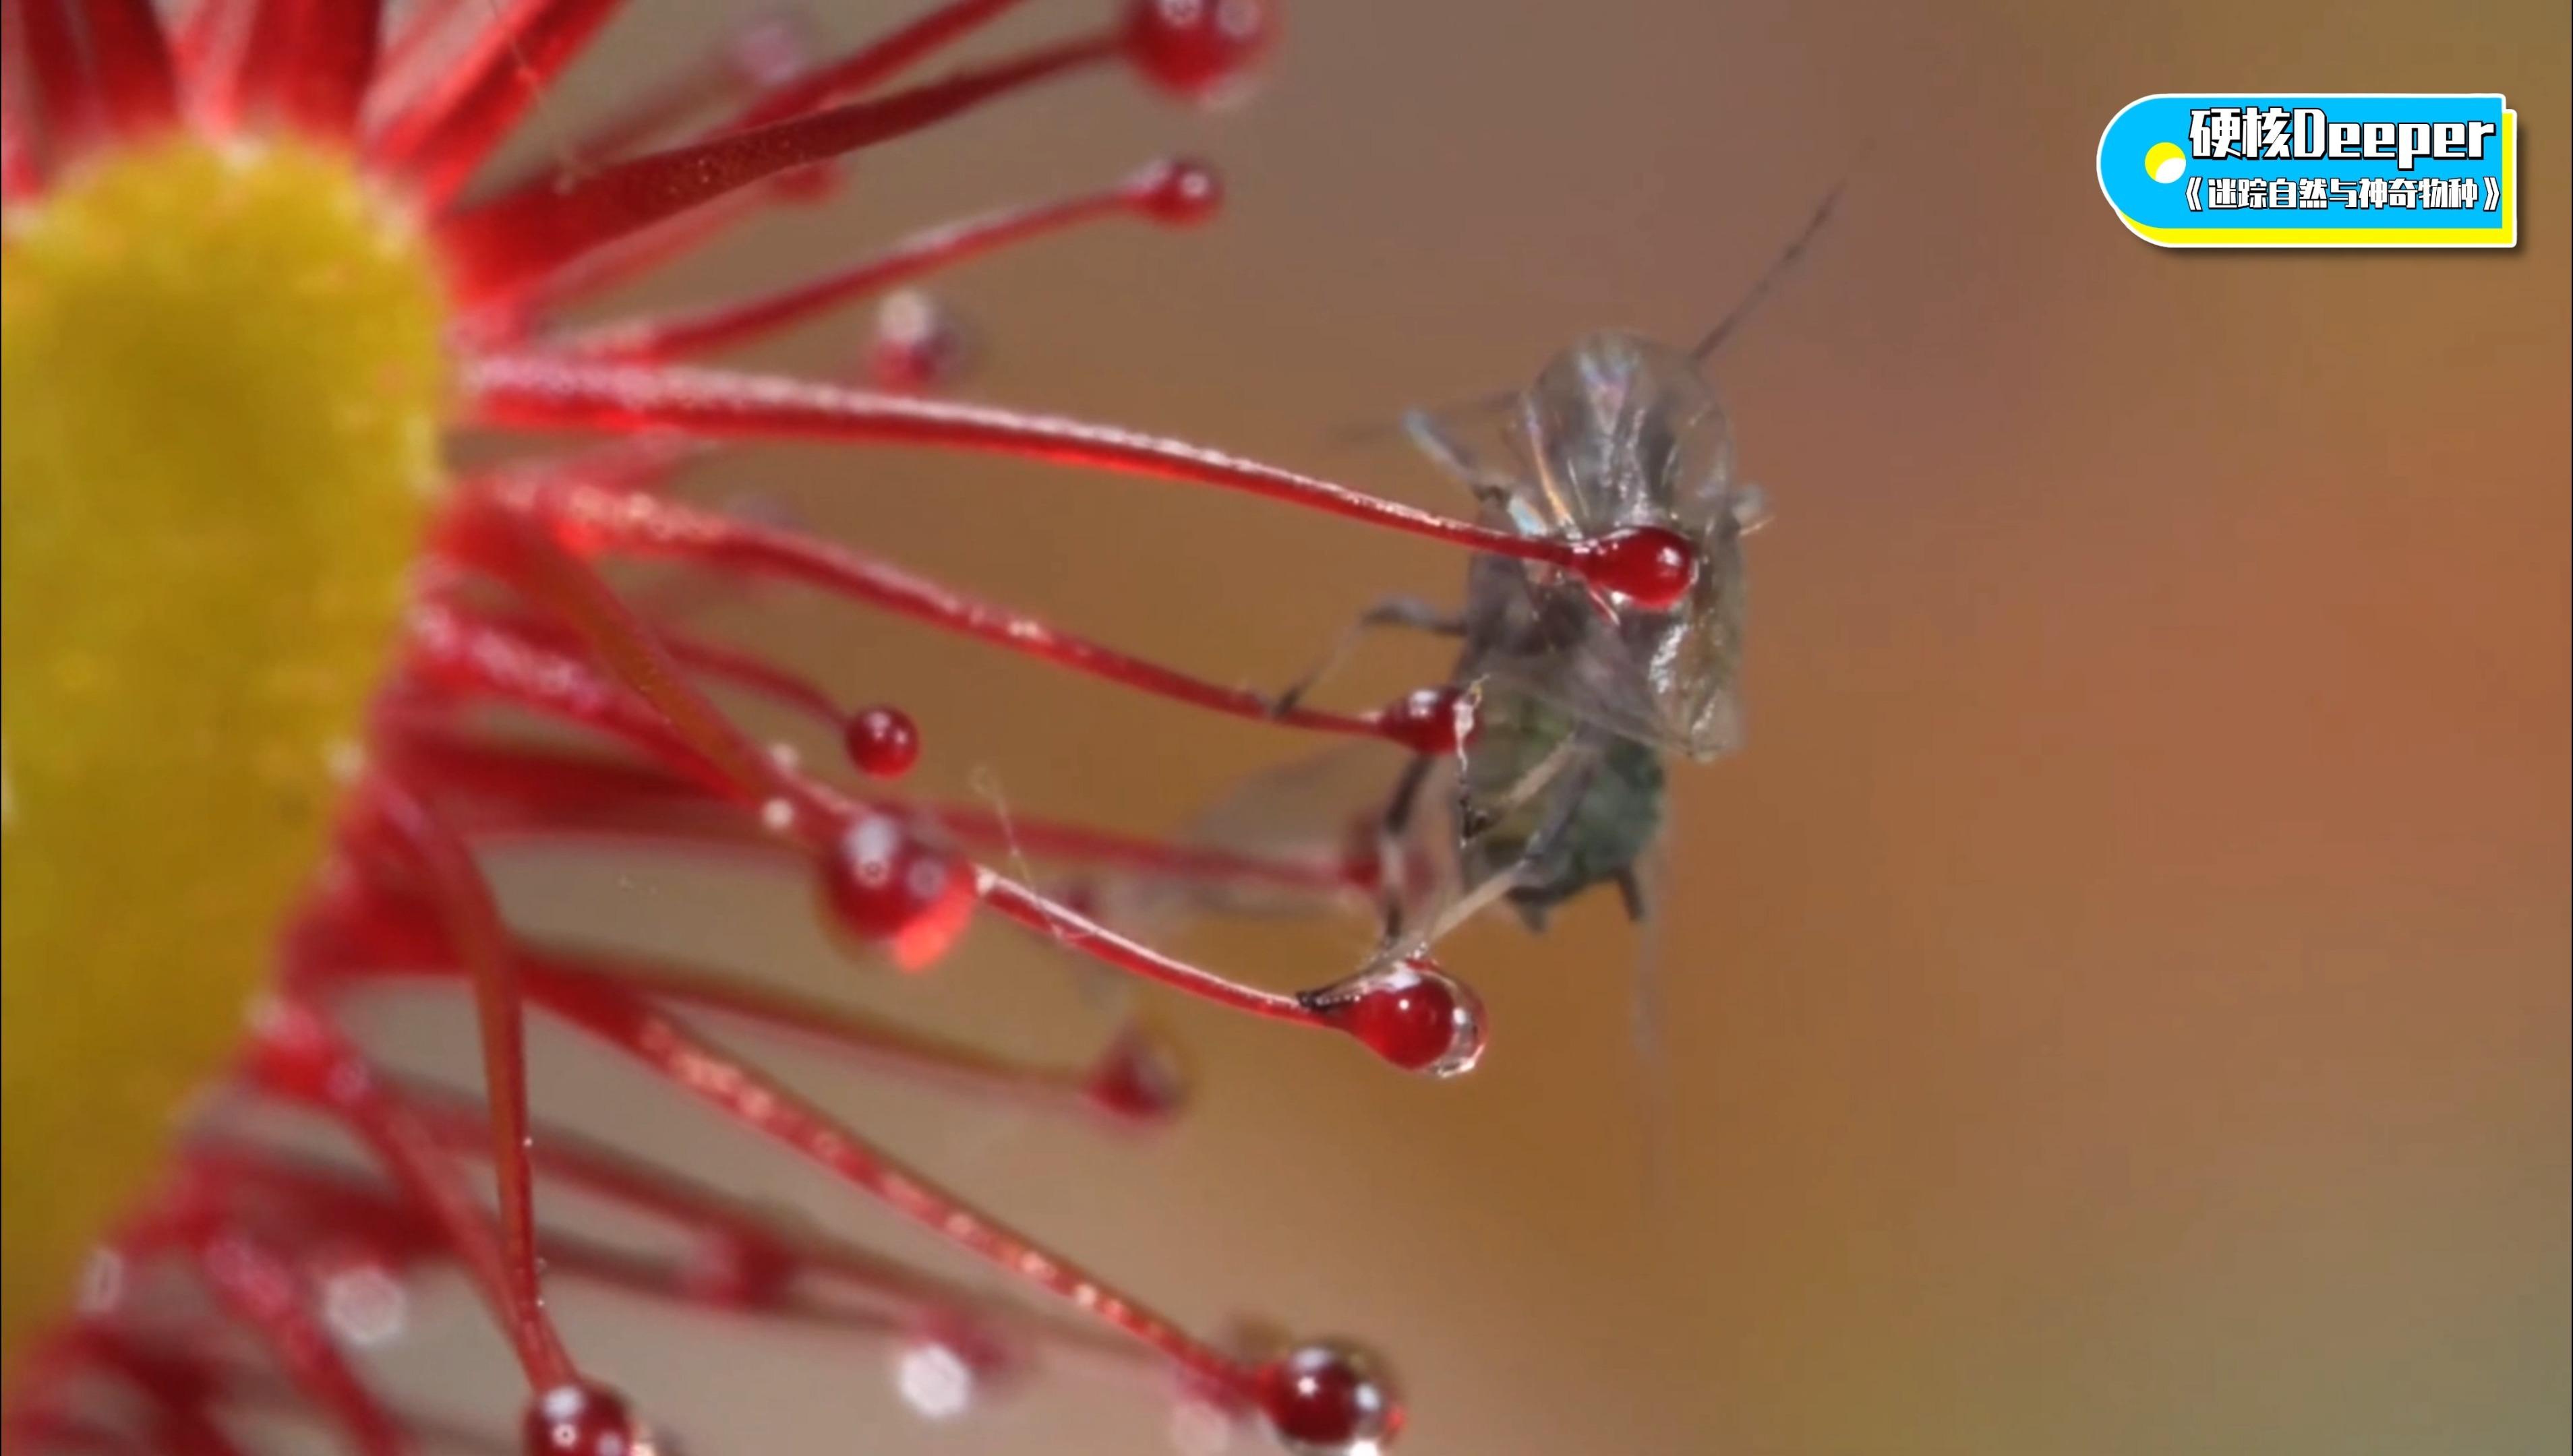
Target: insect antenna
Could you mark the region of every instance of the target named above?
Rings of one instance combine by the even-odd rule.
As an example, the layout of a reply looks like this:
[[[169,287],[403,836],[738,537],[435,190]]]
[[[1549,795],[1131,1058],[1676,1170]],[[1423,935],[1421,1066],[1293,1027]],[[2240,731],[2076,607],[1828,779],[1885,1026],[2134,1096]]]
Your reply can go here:
[[[1748,292],[1687,354],[1692,363],[1702,364],[1716,354],[1801,259],[1832,218],[1849,183],[1846,174],[1826,194],[1805,225],[1763,273]],[[1399,418],[1358,421],[1335,429],[1325,439],[1330,448],[1341,449],[1370,446],[1415,430],[1419,421],[1507,406],[1517,395],[1516,389],[1502,389],[1441,405],[1410,410]],[[1867,159],[1864,152],[1852,173]]]
[[[1690,361],[1703,365],[1748,319],[1801,258],[1830,221],[1846,189],[1848,180],[1846,175],[1828,191],[1804,227],[1768,267],[1742,299],[1689,352]]]

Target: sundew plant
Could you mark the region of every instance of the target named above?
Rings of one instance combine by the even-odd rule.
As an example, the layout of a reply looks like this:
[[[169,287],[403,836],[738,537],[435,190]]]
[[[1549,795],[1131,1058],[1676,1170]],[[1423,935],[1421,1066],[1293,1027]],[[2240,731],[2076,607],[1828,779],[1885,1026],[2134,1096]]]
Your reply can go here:
[[[816,278],[766,279],[675,313],[574,324],[574,310],[770,209],[866,184],[845,161],[1032,88],[1120,69],[1185,103],[1233,96],[1268,50],[1276,19],[1262,0],[1064,0],[1061,35],[1016,54],[972,54],[1013,0],[949,0],[836,54],[775,19],[574,126],[553,165],[513,176],[492,162],[541,96],[624,7],[615,0],[7,0],[5,12],[6,1418],[10,1449],[234,1451],[236,1410],[294,1408],[376,1456],[453,1440],[602,1455],[653,1447],[652,1390],[618,1389],[556,1331],[545,1289],[575,1279],[681,1304],[859,1326],[899,1338],[924,1396],[1060,1348],[1122,1360],[1156,1375],[1169,1396],[1305,1452],[1371,1452],[1397,1435],[1404,1411],[1374,1355],[1334,1339],[1244,1349],[1197,1333],[894,1156],[697,1029],[707,1015],[818,1040],[873,1068],[1150,1122],[1177,1101],[1167,1050],[1139,1032],[1114,1035],[1085,1066],[1031,1066],[700,973],[528,938],[499,915],[476,849],[493,835],[760,849],[811,877],[818,911],[862,956],[926,970],[976,916],[1015,925],[1066,955],[1286,1026],[1342,1034],[1397,1069],[1438,1076],[1469,1069],[1484,1041],[1475,997],[1412,944],[1296,992],[1254,988],[1158,951],[1000,862],[1330,893],[1382,874],[1363,852],[1321,862],[1175,844],[906,796],[899,781],[939,730],[889,703],[844,703],[747,643],[710,637],[613,585],[601,567],[647,560],[717,588],[782,581],[1213,712],[1441,756],[1471,732],[1471,692],[1428,688],[1370,712],[1328,712],[1227,686],[1096,643],[833,539],[689,504],[665,487],[741,440],[833,441],[858,471],[879,444],[1027,456],[1071,471],[1231,489],[1518,562],[1611,601],[1668,607],[1698,578],[1698,545],[1655,524],[1539,535],[1445,517],[1172,437],[937,396],[948,340],[916,311],[888,310],[870,380],[794,379],[725,368],[723,353],[983,254],[1110,218],[1186,227],[1221,206],[1208,166],[1164,159],[1104,187],[933,227]],[[557,1022],[1046,1297],[1043,1318],[895,1264],[662,1167],[535,1123],[527,1106],[524,1025]],[[374,1392],[350,1350],[367,1298],[435,1266],[461,1272],[513,1353],[524,1383],[478,1394],[484,1425],[451,1432]],[[394,981],[447,986],[474,1009],[482,1079],[471,1097],[396,1075],[348,1028],[345,1007]],[[685,1235],[704,1257],[657,1262],[538,1221],[536,1184],[567,1186]],[[288,1150],[185,1114],[211,1087],[335,1123],[352,1157]],[[745,730],[709,688],[824,723],[847,761],[806,767]],[[454,468],[446,444],[465,431],[521,437],[504,464]]]

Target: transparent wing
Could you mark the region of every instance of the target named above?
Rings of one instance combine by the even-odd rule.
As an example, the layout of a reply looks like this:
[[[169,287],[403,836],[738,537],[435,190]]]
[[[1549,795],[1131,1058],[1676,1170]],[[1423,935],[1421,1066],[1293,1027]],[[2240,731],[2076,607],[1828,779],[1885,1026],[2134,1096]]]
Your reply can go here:
[[[1522,395],[1517,390],[1503,390],[1468,399],[1406,409],[1397,417],[1369,419],[1333,430],[1326,441],[1333,449],[1407,449],[1422,457],[1451,482],[1462,486],[1493,514],[1486,517],[1497,524],[1514,480],[1512,461],[1524,455],[1524,448],[1512,442]]]
[[[1747,615],[1747,582],[1741,533],[1728,525],[1704,537],[1705,561],[1687,599],[1674,612],[1623,611],[1613,618],[1603,614],[1581,583],[1497,557],[1478,557],[1471,568],[1470,609],[1478,612],[1479,673],[1516,692],[1544,700],[1588,724],[1703,761],[1738,747],[1744,730],[1739,678]]]
[[[1508,390],[1438,407],[1408,409],[1401,419],[1402,432],[1420,452],[1469,491],[1485,508],[1487,515],[1505,516],[1525,474],[1528,456],[1523,394]]]
[[[1211,803],[1173,837],[1174,858],[1168,865],[1135,867],[1106,885],[1098,905],[1118,925],[1140,928],[1201,916],[1272,917],[1338,916],[1381,920],[1390,904],[1407,916],[1432,912],[1452,896],[1453,850],[1444,839],[1448,824],[1442,766],[1434,762],[1409,785],[1413,761],[1380,745],[1351,743],[1248,776]],[[1407,795],[1410,812],[1396,820],[1397,798]]]
[[[1407,758],[1363,744],[1339,747],[1251,776],[1220,797],[1173,838],[1167,864],[1129,866],[1113,877],[1093,880],[1093,906],[1120,928],[1165,932],[1196,918],[1339,917],[1362,925],[1377,939],[1376,962],[1425,951],[1473,916],[1508,899],[1529,881],[1528,837],[1542,834],[1548,792],[1578,760],[1568,751],[1509,766],[1506,779],[1488,761]]]
[[[1660,834],[1665,775],[1657,752],[1632,740],[1599,732],[1537,698],[1506,692],[1481,696],[1477,731],[1454,757],[1411,758],[1372,743],[1340,746],[1248,776],[1221,795],[1154,852],[1083,868],[1071,898],[1120,928],[1141,934],[1167,934],[1182,921],[1203,918],[1354,918],[1376,936],[1376,962],[1428,949],[1475,914],[1504,903],[1535,929],[1554,907],[1578,896],[1634,887],[1633,869]]]

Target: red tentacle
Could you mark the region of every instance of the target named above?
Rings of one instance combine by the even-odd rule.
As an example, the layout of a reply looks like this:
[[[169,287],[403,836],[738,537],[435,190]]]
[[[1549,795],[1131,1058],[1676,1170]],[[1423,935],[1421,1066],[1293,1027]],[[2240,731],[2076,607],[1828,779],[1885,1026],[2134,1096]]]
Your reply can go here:
[[[377,63],[383,0],[269,0],[249,43],[256,71],[248,89],[286,124],[331,141],[343,141],[353,135]]]
[[[235,1318],[258,1334],[292,1383],[335,1416],[355,1445],[368,1456],[407,1456],[415,1445],[391,1413],[358,1376],[314,1311],[312,1293],[304,1277],[276,1250],[245,1229],[210,1223],[194,1240],[196,1267],[203,1280]]]
[[[402,114],[392,119],[369,145],[371,160],[389,174],[407,179],[432,210],[455,195],[526,112],[614,15],[624,0],[518,0],[475,36],[468,53]]]
[[[437,240],[454,273],[454,285],[466,305],[486,303],[602,245],[764,179],[916,132],[986,101],[1117,55],[1116,39],[1086,38],[878,100],[859,102],[616,164],[566,187],[532,184],[446,219],[436,227]]]
[[[532,995],[563,1019],[659,1073],[748,1127],[772,1139],[951,1243],[1060,1298],[1209,1382],[1239,1387],[1245,1375],[1229,1357],[1188,1335],[1162,1314],[1116,1292],[1095,1275],[1046,1249],[1019,1231],[988,1217],[753,1069],[649,1008],[640,998],[608,982],[579,983],[540,974],[529,982]]]
[[[509,1278],[507,1293],[517,1320],[530,1322],[543,1305],[535,1250],[532,1175],[525,1158],[528,1125],[522,995],[514,948],[488,887],[465,844],[434,810],[399,782],[378,775],[358,789],[351,831],[361,852],[379,840],[421,878],[470,976],[476,1010],[498,1198],[501,1251]]]
[[[1108,217],[1135,215],[1175,222],[1194,221],[1212,211],[1213,175],[1189,164],[1160,163],[1113,187],[1030,207],[1003,211],[930,229],[898,242],[877,256],[751,298],[663,317],[626,320],[569,337],[553,347],[585,358],[658,362],[733,347],[810,319],[830,309],[1017,243],[1060,232],[1082,223]],[[1176,208],[1171,204],[1182,196],[1208,199],[1207,207]]]
[[[1433,692],[1434,701],[1404,700],[1392,708],[1360,716],[1280,704],[1261,693],[1219,685],[1059,629],[1041,619],[988,603],[859,552],[748,522],[707,514],[677,503],[548,476],[537,481],[496,477],[490,486],[588,550],[672,559],[749,576],[790,580],[1090,676],[1242,719],[1342,735],[1382,738],[1420,752],[1447,752],[1457,739],[1460,697]]]
[[[0,40],[5,40],[12,64],[10,70],[22,74],[34,99],[29,109],[39,146],[50,168],[58,168],[96,143],[107,131],[105,99],[85,66],[70,0],[21,0],[0,12]]]
[[[90,0],[84,9],[88,25],[88,47],[93,81],[110,127],[128,137],[145,135],[167,127],[177,117],[176,90],[169,44],[150,0]]]
[[[577,1370],[541,1303],[524,1297],[530,1282],[493,1227],[461,1173],[421,1120],[387,1085],[373,1065],[312,1006],[292,999],[276,1004],[254,1034],[244,1074],[253,1085],[339,1117],[357,1134],[416,1203],[429,1212],[508,1338],[533,1389],[544,1391],[577,1382]]]
[[[659,427],[712,437],[906,443],[985,451],[1236,490],[1454,545],[1575,571],[1615,590],[1644,585],[1663,606],[1694,576],[1696,548],[1669,531],[1639,526],[1588,540],[1533,536],[1463,522],[1330,482],[1175,439],[1107,425],[967,403],[855,389],[812,381],[675,365],[623,365],[535,356],[500,356],[473,362],[464,383],[475,414],[489,424],[531,429],[617,431]],[[1633,580],[1638,552],[1677,552],[1679,580],[1654,586]]]
[[[937,50],[960,40],[1024,1],[1020,0],[952,0],[839,59],[773,86],[754,99],[725,130],[744,130],[802,115],[833,102],[856,96],[891,79]]]

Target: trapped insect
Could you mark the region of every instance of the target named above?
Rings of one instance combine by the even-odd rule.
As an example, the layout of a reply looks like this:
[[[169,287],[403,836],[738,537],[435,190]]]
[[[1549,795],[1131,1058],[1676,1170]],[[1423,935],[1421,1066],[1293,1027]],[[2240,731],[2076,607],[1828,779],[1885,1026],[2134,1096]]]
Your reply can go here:
[[[1640,867],[1666,825],[1666,754],[1707,762],[1740,746],[1743,717],[1738,689],[1747,597],[1743,539],[1766,519],[1761,491],[1736,477],[1731,424],[1703,367],[1812,242],[1837,206],[1836,188],[1738,306],[1686,352],[1627,332],[1591,334],[1555,356],[1523,389],[1404,415],[1403,432],[1478,501],[1480,524],[1528,539],[1582,539],[1615,529],[1654,528],[1694,548],[1686,588],[1662,600],[1640,601],[1539,563],[1481,554],[1469,564],[1461,611],[1403,596],[1370,607],[1322,666],[1280,698],[1291,709],[1366,628],[1400,626],[1461,639],[1449,686],[1469,725],[1448,755],[1417,753],[1378,801],[1378,899],[1387,947],[1430,939],[1492,899],[1505,899],[1531,928],[1541,930],[1553,909],[1599,884],[1616,886],[1632,919],[1649,912]],[[1441,792],[1452,803],[1438,865],[1423,866],[1414,829],[1422,798]],[[1424,905],[1449,904],[1424,926]]]

